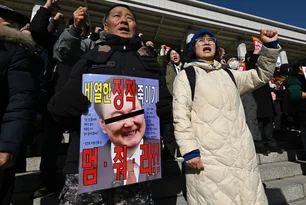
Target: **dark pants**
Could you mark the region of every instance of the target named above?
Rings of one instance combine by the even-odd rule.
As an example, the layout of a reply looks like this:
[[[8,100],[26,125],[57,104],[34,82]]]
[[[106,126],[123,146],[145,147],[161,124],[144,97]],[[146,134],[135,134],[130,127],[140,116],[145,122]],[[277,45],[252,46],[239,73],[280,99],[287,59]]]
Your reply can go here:
[[[40,166],[41,176],[42,185],[47,187],[47,188],[52,190],[56,188],[56,176],[57,168],[56,164],[63,134],[64,130],[62,126],[55,121],[52,117],[49,112],[47,112],[44,117],[43,122],[43,132],[41,136],[42,143],[41,156],[41,162]]]
[[[306,121],[300,121],[301,136],[302,138],[304,149],[305,151],[306,149]]]
[[[258,124],[259,130],[261,134],[261,141],[266,143],[270,146],[275,146],[276,144],[276,143],[273,137],[273,125],[272,118],[270,117],[266,117],[264,118],[258,118]]]
[[[162,126],[163,129],[161,130],[163,142],[164,144],[164,153],[166,153],[172,156],[176,155],[175,154],[175,151],[177,147],[176,141],[174,135],[174,130],[173,123],[167,123]]]
[[[13,193],[15,180],[15,167],[11,167],[13,168],[10,168],[3,170],[0,171],[0,204],[3,205],[10,205]]]
[[[282,127],[282,122],[281,118],[282,114],[281,109],[281,101],[279,100],[275,100],[274,103],[274,107],[276,112],[276,116],[274,116],[274,120],[275,130],[280,130]]]

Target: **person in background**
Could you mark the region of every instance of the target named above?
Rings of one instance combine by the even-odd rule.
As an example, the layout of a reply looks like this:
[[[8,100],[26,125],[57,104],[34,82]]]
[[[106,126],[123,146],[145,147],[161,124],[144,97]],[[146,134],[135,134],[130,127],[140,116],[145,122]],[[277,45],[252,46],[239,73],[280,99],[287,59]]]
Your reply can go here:
[[[164,74],[165,72],[166,84],[168,89],[171,94],[172,94],[173,90],[173,85],[175,78],[179,72],[183,69],[183,65],[181,59],[180,50],[171,48],[167,53],[165,51],[167,46],[163,45],[161,47],[160,53],[157,57],[157,60],[162,68],[163,72]],[[162,158],[165,160],[171,159],[175,159],[176,158],[175,153],[177,150],[177,154],[180,158],[180,154],[176,144],[174,134],[172,130],[173,130],[173,125],[172,123],[169,125],[164,126],[165,130],[162,130],[162,137],[164,145]]]
[[[298,120],[300,124],[301,134],[301,135],[303,142],[304,150],[306,150],[306,83],[305,74],[302,68],[306,66],[306,58],[305,58],[297,60],[293,64],[292,62],[292,67],[290,72],[290,76],[288,82],[287,87],[289,94],[290,99],[291,97],[292,103],[292,104],[295,108],[295,112]]]
[[[255,139],[255,148],[262,153],[267,154],[271,152],[283,153],[283,150],[276,145],[276,142],[273,136],[273,118],[275,114],[275,111],[269,83],[267,83],[261,87],[253,92],[253,96],[256,102],[257,108],[257,118],[260,135],[260,139]],[[247,53],[245,58],[246,60],[246,69],[249,70],[254,69],[258,69],[256,64],[261,51],[255,47],[255,51]],[[275,66],[273,72],[274,74]]]
[[[273,76],[275,63],[281,49],[278,43],[278,35],[276,31],[268,30],[261,30],[260,35],[264,45],[260,56],[257,61],[258,69],[242,72],[222,69],[222,64],[218,61],[219,57],[217,38],[210,30],[200,30],[194,35],[189,44],[188,51],[188,64],[184,65],[185,69],[178,74],[174,82],[173,91],[173,110],[175,137],[185,161],[186,168],[187,196],[189,205],[245,204],[252,205],[268,205],[267,199],[261,180],[257,159],[251,134],[246,123],[240,95],[258,88],[268,82]],[[193,69],[195,73],[195,86],[193,91],[187,75],[187,69]]]
[[[256,142],[261,140],[261,135],[259,131],[258,123],[257,118],[257,106],[254,98],[252,92],[250,92],[242,95],[241,96],[241,100],[244,108],[245,114],[246,122],[251,132],[254,141]],[[229,54],[225,54],[222,60],[229,68],[234,70],[238,70],[239,66],[239,63],[237,55],[232,53],[227,53]],[[267,156],[269,152],[267,150],[257,146],[257,142],[255,145],[256,152],[261,153]]]
[[[80,119],[81,115],[87,112],[89,104],[88,98],[82,94],[82,75],[86,73],[117,75],[123,75],[155,79],[159,80],[159,103],[157,103],[157,113],[160,118],[160,125],[172,123],[172,108],[171,104],[172,100],[171,95],[168,90],[165,83],[165,79],[155,58],[147,48],[141,46],[141,41],[136,33],[136,18],[130,7],[120,4],[109,8],[104,18],[104,30],[107,34],[104,41],[91,50],[78,61],[72,70],[71,74],[63,89],[54,95],[48,104],[48,108],[54,119],[58,122],[69,127],[73,132],[71,135],[71,141],[68,152],[67,160],[63,171],[66,178],[64,187],[60,195],[61,204],[65,205],[84,204],[100,204],[115,205],[124,204],[147,205],[152,205],[153,202],[148,181],[124,187],[119,187],[114,189],[82,194],[78,194],[78,181],[80,145]],[[116,62],[110,64],[109,61]]]
[[[146,46],[150,51],[154,57],[155,57],[159,56],[157,54],[156,48],[155,50],[154,43],[151,41],[147,41],[145,44]]]
[[[223,59],[225,54],[226,54],[226,52],[224,48],[223,47],[219,47],[219,53],[220,59]]]
[[[30,21],[27,17],[14,11],[6,6],[0,5],[0,91],[1,95],[0,102],[0,184],[0,205],[10,205],[12,196],[14,190],[16,157],[22,148],[25,138],[32,134],[34,122],[36,117],[36,110],[39,90],[38,77],[39,72],[31,57],[35,44],[30,36],[19,31],[23,27]]]

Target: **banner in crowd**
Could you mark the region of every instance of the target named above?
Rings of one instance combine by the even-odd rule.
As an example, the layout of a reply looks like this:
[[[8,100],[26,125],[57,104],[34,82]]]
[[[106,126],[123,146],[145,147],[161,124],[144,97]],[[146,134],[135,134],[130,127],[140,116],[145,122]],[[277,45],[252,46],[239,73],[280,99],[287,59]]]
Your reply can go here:
[[[239,62],[239,66],[238,70],[241,71],[246,71],[246,66],[245,62]]]
[[[254,45],[255,48],[259,50],[261,50],[262,46],[262,44],[261,40],[254,36],[252,36],[253,41]]]
[[[89,192],[127,185],[161,178],[160,143],[160,134],[159,119],[156,113],[156,104],[159,98],[159,89],[158,80],[123,76],[88,74],[83,74],[82,90],[84,95],[88,98],[91,103],[88,112],[81,117],[79,179],[79,193]]]

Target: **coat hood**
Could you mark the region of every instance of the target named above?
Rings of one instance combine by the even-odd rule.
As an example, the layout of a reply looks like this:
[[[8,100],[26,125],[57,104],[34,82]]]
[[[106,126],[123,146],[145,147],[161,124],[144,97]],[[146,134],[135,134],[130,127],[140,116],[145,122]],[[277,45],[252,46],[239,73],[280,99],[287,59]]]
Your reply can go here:
[[[29,36],[15,29],[5,26],[0,26],[0,40],[23,45],[25,47],[29,50],[32,50],[35,46],[35,44],[31,36]]]

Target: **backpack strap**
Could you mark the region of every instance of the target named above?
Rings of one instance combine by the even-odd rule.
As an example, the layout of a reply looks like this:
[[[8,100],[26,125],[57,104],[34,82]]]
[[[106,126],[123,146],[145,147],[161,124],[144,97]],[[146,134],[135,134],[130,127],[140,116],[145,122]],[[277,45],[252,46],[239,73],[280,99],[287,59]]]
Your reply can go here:
[[[188,79],[190,85],[192,97],[191,95],[192,102],[194,99],[195,89],[196,77],[195,70],[193,66],[189,66],[189,67],[184,68]]]
[[[195,91],[196,77],[195,70],[193,66],[189,66],[189,67],[184,68],[190,85],[192,97],[191,95],[192,102],[194,99]],[[228,68],[224,68],[224,69],[228,74],[232,80],[236,87],[237,87],[237,85],[233,74]]]
[[[233,73],[229,70],[231,69],[226,68],[222,69],[225,70],[228,74],[234,83],[236,87],[237,87],[237,86]]]

